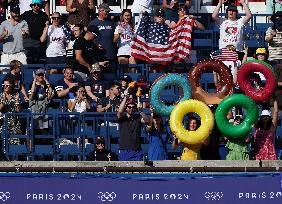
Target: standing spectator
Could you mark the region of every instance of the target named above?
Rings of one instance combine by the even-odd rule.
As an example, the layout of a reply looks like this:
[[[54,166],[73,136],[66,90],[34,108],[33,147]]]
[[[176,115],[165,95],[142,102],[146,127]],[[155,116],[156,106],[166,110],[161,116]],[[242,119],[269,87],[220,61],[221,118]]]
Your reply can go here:
[[[73,47],[74,51],[75,63],[75,72],[76,76],[79,80],[84,81],[87,77],[89,74],[93,72],[95,66],[98,64],[104,67],[106,67],[108,63],[107,61],[99,62],[98,63],[97,56],[97,46],[95,45],[93,41],[95,37],[96,37],[98,33],[98,29],[97,28],[93,26],[88,26],[87,31],[83,37],[79,37],[75,42]]]
[[[86,97],[86,92],[84,87],[82,86],[80,86],[77,90],[75,94],[76,97],[77,98],[68,100],[68,110],[71,112],[76,112],[81,113],[89,111],[91,109],[90,104]]]
[[[273,142],[274,138],[275,138],[278,119],[278,108],[277,101],[274,101],[274,109],[273,118],[271,112],[268,110],[262,110],[260,118],[255,130],[254,137],[254,155],[256,160],[276,160],[277,158],[276,152],[275,149]]]
[[[129,98],[128,92],[125,92],[125,96],[122,101],[119,108],[117,115],[119,124],[120,137],[119,144],[119,161],[137,161],[142,159],[143,155],[141,148],[141,127],[142,123],[148,124],[149,120],[145,113],[141,112],[140,111],[140,115],[135,115],[136,107],[136,102]]]
[[[46,64],[65,64],[66,60],[66,34],[63,28],[60,24],[61,16],[59,12],[54,12],[51,17],[52,21],[52,25],[48,26],[49,25],[46,25],[40,38],[41,43],[45,42],[47,38],[46,60]]]
[[[128,9],[124,9],[121,14],[120,21],[115,30],[114,35],[114,42],[117,43],[118,41],[118,54],[117,52],[118,60],[119,64],[129,64],[131,55],[131,52],[130,43],[133,37],[134,32],[133,31],[134,27],[133,26],[132,19],[132,15],[130,10]]]
[[[97,108],[97,112],[115,112],[118,110],[118,106],[119,106],[121,101],[120,100],[120,85],[119,83],[114,81],[114,82],[111,83],[109,89],[109,96],[101,98],[98,102]]]
[[[10,7],[10,17],[9,19],[2,22],[0,26],[0,41],[3,42],[3,52],[1,56],[1,65],[8,65],[12,60],[16,60],[20,61],[22,64],[27,64],[26,56],[24,51],[23,42],[23,38],[27,36],[29,32],[28,26],[26,21],[20,19],[19,16],[20,11],[19,6],[15,5]],[[1,73],[5,73],[7,72],[6,68],[2,68]]]
[[[134,0],[134,1],[132,5],[131,10],[133,14],[140,14],[146,11],[149,13],[151,13],[153,9],[153,6],[154,0]]]
[[[25,12],[30,10],[30,4],[38,3],[41,4],[41,3],[43,4],[43,8],[45,12],[49,17],[50,13],[50,5],[49,0],[41,0],[43,1],[39,0],[19,0],[19,5],[21,12],[22,15]]]
[[[129,85],[129,83],[133,82],[132,81],[132,79],[129,75],[125,75],[120,79],[121,85],[121,98],[124,98],[124,93],[127,89]]]
[[[56,83],[55,90],[56,92],[58,97],[64,99],[73,99],[75,98],[74,93],[75,95],[75,91],[78,87],[80,83],[75,79],[74,78],[74,74],[72,68],[68,67],[63,70],[64,78],[60,80]]]
[[[168,159],[168,155],[166,145],[168,141],[169,137],[169,135],[166,130],[165,125],[164,127],[162,116],[158,114],[153,112],[153,108],[151,113],[150,122],[146,127],[146,131],[148,132],[149,140],[148,160],[166,160]]]
[[[21,71],[22,67],[22,63],[20,61],[16,60],[12,60],[10,64],[10,72],[6,74],[4,80],[10,78],[15,82],[15,86],[14,87],[16,92],[21,92],[24,97],[24,98],[26,101],[30,99],[29,98],[28,96],[24,85],[22,79]]]
[[[46,115],[51,100],[53,96],[53,91],[51,86],[47,79],[45,77],[45,70],[43,69],[38,69],[35,73],[35,74],[32,85],[31,84],[29,103],[30,108],[32,113],[41,113],[44,115],[35,115],[33,116],[34,122],[34,126],[33,126],[35,135],[36,134],[50,134],[49,129],[49,122],[48,115]]]
[[[213,20],[214,20],[219,27],[220,29],[219,49],[225,48],[226,46],[230,45],[234,45],[236,49],[236,51],[242,52],[243,50],[243,27],[248,23],[252,16],[251,12],[248,7],[244,0],[239,0],[239,3],[241,3],[245,11],[246,16],[243,18],[238,19],[238,13],[237,6],[233,5],[229,5],[226,10],[226,12],[227,18],[220,18],[219,15],[219,11],[223,3],[224,3],[228,0],[219,0],[219,2],[214,11],[212,15]],[[242,61],[243,55],[243,53],[241,57],[241,54],[239,57]]]
[[[67,12],[69,12],[68,18],[68,22],[71,28],[76,24],[82,24],[86,28],[90,20],[91,15],[93,15],[95,10],[94,0],[67,0],[66,9]]]
[[[2,93],[0,93],[0,111],[2,114],[9,113],[20,113],[22,110],[19,93],[14,92],[14,81],[11,79],[5,79],[2,85]],[[7,125],[6,130],[9,135],[21,135],[22,131],[22,124],[20,118],[17,116],[13,115],[6,118],[5,118],[7,121]],[[19,144],[20,142],[19,138],[9,138],[9,143],[12,144]],[[5,121],[1,121],[1,127],[0,132],[4,131],[3,130],[3,122]]]
[[[95,149],[90,153],[88,158],[86,159],[89,161],[113,161],[117,160],[117,155],[109,150],[108,151],[105,147],[105,141],[104,137],[100,136],[97,136],[96,138],[95,145]]]
[[[28,25],[30,32],[30,37],[26,39],[25,38],[24,45],[25,48],[28,52],[28,63],[34,64],[39,63],[39,60],[45,56],[44,49],[40,42],[40,38],[42,34],[44,29],[48,23],[49,21],[48,15],[41,10],[43,6],[42,1],[40,0],[33,0],[31,5],[30,3],[30,5],[32,9],[23,13],[21,16],[23,20],[25,20],[28,24]]]
[[[100,60],[98,61],[107,60],[115,60],[116,58],[116,48],[113,42],[115,26],[114,27],[114,22],[109,19],[109,13],[111,10],[108,5],[104,3],[99,5],[98,10],[98,17],[92,21],[90,22],[89,26],[94,26],[97,30],[97,39],[95,39],[96,43],[98,44],[99,50]]]
[[[282,11],[282,0],[266,0],[266,9],[267,13],[272,14],[273,14],[279,11]]]
[[[93,68],[93,72],[91,73],[90,77],[88,77],[85,83],[85,87],[88,97],[92,99],[92,107],[96,109],[97,105],[97,102],[102,98],[109,95],[109,93],[107,93],[108,82],[106,81],[102,81],[102,71],[100,67],[101,66],[96,66]]]

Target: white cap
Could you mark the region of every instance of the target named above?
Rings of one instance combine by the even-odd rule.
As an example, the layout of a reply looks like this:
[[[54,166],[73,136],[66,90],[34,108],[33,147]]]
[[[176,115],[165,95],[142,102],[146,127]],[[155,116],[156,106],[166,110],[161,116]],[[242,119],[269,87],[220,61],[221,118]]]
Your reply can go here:
[[[267,116],[272,117],[272,113],[268,110],[262,110],[261,115],[262,116]]]

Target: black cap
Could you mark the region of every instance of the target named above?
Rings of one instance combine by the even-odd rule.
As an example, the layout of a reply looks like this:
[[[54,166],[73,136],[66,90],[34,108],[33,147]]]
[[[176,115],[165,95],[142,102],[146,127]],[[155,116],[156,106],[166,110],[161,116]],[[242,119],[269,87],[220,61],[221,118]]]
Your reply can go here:
[[[155,16],[165,16],[165,12],[164,9],[157,9],[155,13]]]
[[[123,78],[122,76],[120,80],[122,81],[126,81],[128,83],[132,82],[132,78],[128,75],[124,75]]]
[[[10,12],[16,13],[20,13],[20,7],[17,5],[12,5],[10,8]]]
[[[87,28],[87,32],[90,32],[96,36],[98,36],[99,31],[97,27],[95,26],[88,26]]]
[[[282,11],[278,11],[270,17],[270,19],[273,23],[274,22],[276,18],[281,17],[282,17]]]
[[[230,11],[234,11],[238,13],[237,5],[236,7],[234,4],[231,4],[227,7],[226,12]]]
[[[100,143],[105,144],[105,140],[104,137],[100,136],[98,136],[97,138],[96,136],[95,144],[102,144]]]

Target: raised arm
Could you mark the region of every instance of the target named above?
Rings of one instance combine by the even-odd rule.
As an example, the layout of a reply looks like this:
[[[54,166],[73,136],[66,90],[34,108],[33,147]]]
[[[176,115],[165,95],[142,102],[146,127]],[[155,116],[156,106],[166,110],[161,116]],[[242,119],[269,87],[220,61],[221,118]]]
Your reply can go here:
[[[128,93],[128,89],[130,88],[127,88],[124,92],[124,97],[119,107],[117,115],[118,119],[121,118],[124,112],[126,102],[129,96]]]
[[[274,100],[274,108],[273,112],[272,125],[272,130],[275,134],[277,126],[278,122],[278,116],[279,110],[277,100]]]
[[[245,0],[239,0],[239,2],[243,7],[245,11],[246,16],[243,18],[243,24],[247,24],[252,17],[252,14],[248,6],[245,2]]]
[[[212,19],[216,22],[218,23],[220,19],[219,14],[220,9],[222,5],[223,4],[228,0],[219,0],[219,1],[215,9],[212,14]]]

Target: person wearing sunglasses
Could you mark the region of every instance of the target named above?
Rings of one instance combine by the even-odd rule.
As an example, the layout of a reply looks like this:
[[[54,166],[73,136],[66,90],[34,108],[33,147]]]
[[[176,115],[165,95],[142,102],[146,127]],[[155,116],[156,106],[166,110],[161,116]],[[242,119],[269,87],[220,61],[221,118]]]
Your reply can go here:
[[[20,17],[27,22],[30,32],[29,38],[24,39],[24,44],[26,51],[27,49],[28,64],[36,64],[40,63],[40,59],[45,58],[45,55],[43,46],[40,41],[40,38],[47,23],[48,25],[49,23],[49,19],[48,15],[41,10],[43,6],[42,1],[40,0],[32,0],[32,4],[30,5],[32,9],[23,13]]]
[[[140,112],[139,114],[135,114],[137,109],[136,101],[132,99],[128,93],[128,89],[124,93],[124,97],[121,103],[117,114],[119,126],[120,139],[119,140],[119,161],[140,161],[143,157],[143,153],[141,147],[141,130],[142,124],[149,124],[150,120],[144,112]]]

